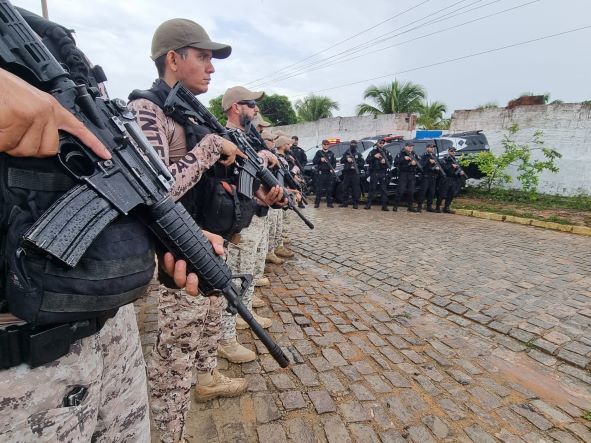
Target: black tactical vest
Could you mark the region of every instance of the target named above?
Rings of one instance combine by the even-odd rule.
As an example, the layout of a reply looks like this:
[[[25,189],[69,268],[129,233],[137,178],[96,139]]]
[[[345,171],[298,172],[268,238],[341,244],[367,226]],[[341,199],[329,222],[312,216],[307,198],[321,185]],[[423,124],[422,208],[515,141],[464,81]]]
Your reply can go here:
[[[46,159],[16,158],[0,153],[0,290],[1,308],[30,323],[41,324],[69,322],[113,314],[118,308],[135,300],[145,292],[154,272],[154,253],[151,235],[142,223],[132,217],[122,217],[107,227],[88,249],[76,267],[72,269],[67,268],[33,250],[23,248],[22,235],[57,199],[76,184],[65,172],[55,157]],[[53,54],[70,72],[74,81],[95,87],[105,79],[101,69],[91,67],[82,52],[77,49],[70,31],[24,10],[19,10]]]
[[[213,167],[206,171],[199,182],[186,193],[179,200],[201,228],[222,236],[228,239],[234,234],[249,226],[257,208],[255,199],[246,199],[236,191],[236,177],[233,166],[229,167],[216,163]],[[135,90],[129,96],[130,101],[142,98],[152,102],[162,109],[171,89],[163,80],[156,80],[151,89],[145,91]],[[191,150],[210,130],[189,121],[178,121],[173,114],[171,117],[184,128],[187,148]]]

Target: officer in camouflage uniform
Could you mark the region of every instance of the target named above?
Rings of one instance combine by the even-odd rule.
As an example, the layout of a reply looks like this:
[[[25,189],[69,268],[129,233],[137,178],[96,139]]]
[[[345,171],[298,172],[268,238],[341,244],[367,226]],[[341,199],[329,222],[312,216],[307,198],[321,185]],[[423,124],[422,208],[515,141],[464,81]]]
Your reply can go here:
[[[32,368],[25,363],[15,366],[9,361],[17,355],[14,349],[0,358],[0,403],[4,406],[0,415],[0,433],[3,441],[35,442],[40,441],[85,441],[110,442],[119,441],[150,442],[150,430],[144,364],[133,306],[120,307],[114,316],[106,320],[98,332],[75,341],[54,361]],[[58,152],[58,129],[69,132],[101,158],[108,159],[110,155],[92,133],[50,96],[34,88],[0,68],[0,100],[3,105],[0,114],[0,151],[16,157],[48,157]],[[187,292],[197,295],[197,277],[192,274],[188,280],[183,270],[184,264],[176,267],[169,254],[166,258],[166,271],[175,276],[175,283],[181,287],[187,282]],[[1,309],[0,314],[0,341],[4,343],[6,327],[18,328],[24,321]],[[60,346],[64,344],[47,342],[47,346]],[[21,355],[26,359],[32,356]]]
[[[246,390],[247,385],[245,379],[225,377],[216,370],[222,303],[221,297],[205,297],[188,295],[185,290],[174,288],[162,278],[159,290],[157,343],[148,361],[148,376],[151,398],[152,416],[164,442],[172,441],[182,436],[190,401],[190,392],[193,367],[197,372],[196,399],[202,402],[219,396],[228,397],[239,395]],[[199,181],[203,173],[215,163],[223,153],[228,156],[227,165],[233,162],[238,150],[234,144],[216,135],[208,134],[194,147],[187,146],[184,126],[164,114],[160,104],[145,98],[137,98],[133,91],[129,105],[145,135],[168,166],[175,178],[175,184],[170,194],[178,200]],[[179,80],[194,94],[207,92],[210,77],[213,72],[212,58],[227,58],[231,52],[230,46],[212,42],[203,28],[195,22],[183,19],[172,19],[160,25],[153,36],[151,56],[155,63],[159,77],[150,91],[166,96],[171,87]]]
[[[256,215],[252,219],[251,224],[240,232],[239,237],[229,242],[227,263],[234,273],[255,275],[257,259],[257,250],[263,246],[265,237],[264,231],[267,226],[265,220],[266,216],[261,217]],[[222,107],[228,118],[226,127],[232,130],[245,131],[245,127],[253,120],[258,112],[256,101],[263,97],[263,92],[250,91],[242,86],[230,88],[224,93],[222,100]],[[254,360],[256,354],[238,343],[236,339],[236,329],[245,329],[249,326],[240,318],[225,311],[222,313],[221,337],[218,349],[218,355],[237,363],[241,363]],[[243,300],[244,304],[251,310],[254,291],[254,283],[252,283],[244,295]],[[253,316],[263,328],[269,328],[273,320],[260,316],[253,312]],[[268,151],[259,151],[259,155],[276,164],[276,157]],[[259,202],[261,206],[266,206],[264,202]]]

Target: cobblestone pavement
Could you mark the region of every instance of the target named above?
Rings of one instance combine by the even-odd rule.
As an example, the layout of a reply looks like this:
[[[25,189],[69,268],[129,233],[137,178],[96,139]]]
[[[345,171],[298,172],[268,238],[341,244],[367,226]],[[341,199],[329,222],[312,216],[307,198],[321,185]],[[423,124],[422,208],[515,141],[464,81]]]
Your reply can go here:
[[[591,322],[591,238],[453,215],[323,208],[306,210],[317,226],[312,232],[294,217],[290,224],[291,247],[298,252],[298,258],[268,270],[273,286],[260,292],[270,305],[258,313],[274,318],[271,335],[288,351],[295,363],[287,370],[281,370],[250,332],[241,333],[240,340],[260,353],[259,361],[239,366],[220,360],[222,372],[249,379],[249,392],[240,398],[215,400],[204,404],[193,403],[189,418],[189,442],[240,442],[380,442],[495,442],[557,442],[591,441],[590,422],[581,417],[591,409],[591,336],[585,334]],[[154,339],[155,306],[153,294],[137,308],[145,351],[149,351]]]

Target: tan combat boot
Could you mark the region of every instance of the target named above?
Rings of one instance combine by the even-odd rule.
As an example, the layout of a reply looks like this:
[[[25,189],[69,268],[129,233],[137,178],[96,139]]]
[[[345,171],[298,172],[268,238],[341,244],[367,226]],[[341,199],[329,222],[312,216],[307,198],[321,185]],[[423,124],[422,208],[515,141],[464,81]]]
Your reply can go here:
[[[252,300],[252,307],[254,308],[258,308],[266,306],[266,304],[264,300],[257,295],[255,295]]]
[[[255,287],[263,287],[270,286],[270,281],[267,277],[263,277],[258,279],[255,281]]]
[[[262,317],[255,313],[253,313],[253,316],[263,329],[267,329],[272,325],[273,321],[272,319],[264,317]],[[236,323],[236,329],[245,329],[249,328],[248,324],[241,318],[237,316]]]
[[[288,236],[283,236],[282,238],[283,244],[290,244],[291,242],[291,241]]]
[[[279,265],[284,263],[286,261],[281,258],[277,257],[274,252],[275,251],[272,251],[267,254],[266,259],[265,261],[268,263],[275,264]]]
[[[243,378],[228,378],[214,369],[213,373],[201,374],[198,375],[198,383],[195,389],[195,397],[197,402],[203,402],[220,397],[234,397],[239,396],[245,392],[247,388],[247,381]]]
[[[283,246],[280,246],[274,250],[275,254],[276,255],[282,258],[290,258],[294,256],[294,252],[290,250],[289,250]]]
[[[222,357],[233,363],[244,363],[256,360],[256,355],[254,352],[238,343],[236,337],[226,342],[220,341],[218,345],[218,357]]]

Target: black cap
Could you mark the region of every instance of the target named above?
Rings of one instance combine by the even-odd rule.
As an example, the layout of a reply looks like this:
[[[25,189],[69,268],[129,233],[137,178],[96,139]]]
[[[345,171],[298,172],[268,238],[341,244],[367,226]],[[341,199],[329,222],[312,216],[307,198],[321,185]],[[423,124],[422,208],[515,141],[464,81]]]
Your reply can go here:
[[[351,140],[350,143],[352,145],[356,145],[359,143],[355,140]]]
[[[413,143],[409,141],[407,141],[406,143],[405,141],[405,146],[414,146],[414,143]]]
[[[456,151],[456,149],[453,145],[452,147],[448,148],[448,151]]]
[[[381,138],[379,139],[378,139],[377,143],[385,143],[385,139]]]

